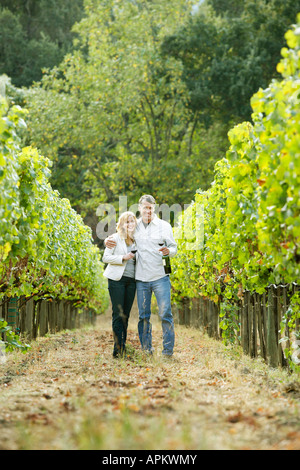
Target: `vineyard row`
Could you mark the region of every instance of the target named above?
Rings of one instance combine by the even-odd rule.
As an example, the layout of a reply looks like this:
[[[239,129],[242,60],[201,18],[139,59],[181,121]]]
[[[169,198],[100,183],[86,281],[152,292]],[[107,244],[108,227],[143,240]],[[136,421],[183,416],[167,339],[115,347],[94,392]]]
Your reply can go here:
[[[300,291],[300,286],[294,284],[285,286],[270,286],[264,294],[245,292],[243,298],[238,302],[235,318],[235,329],[237,333],[234,342],[242,347],[244,353],[254,358],[260,356],[272,367],[287,367],[290,348],[294,345],[294,355],[291,360],[296,364],[300,363],[298,353],[300,349],[295,339],[300,330],[300,319],[296,320],[295,330],[290,328],[287,316],[290,306],[290,299],[295,293]],[[178,324],[189,326],[202,330],[210,336],[216,339],[224,338],[223,331],[220,325],[223,321],[220,302],[216,303],[208,298],[198,297],[191,298],[185,297],[179,302],[173,305],[175,319]]]
[[[24,296],[19,298],[3,298],[0,307],[0,317],[6,321],[9,327],[16,331],[20,336],[28,341],[44,336],[48,333],[54,334],[61,330],[78,328],[86,324],[94,324],[96,319],[96,312],[86,308],[80,309],[71,301],[56,299],[43,299],[35,300],[34,298],[26,299]],[[5,335],[3,335],[3,340],[5,340]]]

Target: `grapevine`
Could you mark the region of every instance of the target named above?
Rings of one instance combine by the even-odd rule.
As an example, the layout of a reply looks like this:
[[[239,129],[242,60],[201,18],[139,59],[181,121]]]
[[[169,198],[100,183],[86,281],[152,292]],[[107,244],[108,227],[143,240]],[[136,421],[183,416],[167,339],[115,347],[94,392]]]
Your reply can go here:
[[[52,188],[49,182],[51,162],[48,158],[40,155],[37,149],[30,147],[21,148],[20,134],[25,126],[26,111],[17,106],[10,107],[3,98],[0,103],[0,181],[2,190],[0,196],[0,300],[4,297],[49,297],[76,301],[78,306],[86,307],[101,313],[107,306],[107,295],[103,277],[103,266],[101,262],[99,249],[93,243],[91,229],[84,224],[82,218],[71,206],[69,200],[60,197],[59,193]]]
[[[183,297],[202,296],[221,303],[222,312],[230,310],[229,305],[233,305],[242,298],[244,291],[263,293],[270,284],[285,284],[295,282],[299,279],[300,269],[300,151],[299,142],[300,120],[300,14],[297,25],[285,35],[289,48],[282,49],[282,59],[276,68],[282,75],[282,80],[273,80],[265,91],[261,89],[252,97],[251,103],[253,111],[252,118],[253,122],[244,122],[231,129],[228,134],[230,145],[225,157],[216,164],[214,181],[207,191],[198,190],[191,206],[183,212],[181,221],[176,233],[178,241],[179,253],[173,262],[173,285],[175,301]],[[195,222],[201,207],[204,238],[193,251],[188,248],[188,241],[182,228],[188,233],[195,231]],[[221,321],[227,336],[229,322]]]

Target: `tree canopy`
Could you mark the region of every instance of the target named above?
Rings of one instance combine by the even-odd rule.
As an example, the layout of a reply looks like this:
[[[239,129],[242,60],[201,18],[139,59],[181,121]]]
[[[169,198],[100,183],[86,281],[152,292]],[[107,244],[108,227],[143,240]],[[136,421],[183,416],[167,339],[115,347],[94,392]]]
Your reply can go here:
[[[187,23],[173,34],[164,38],[162,49],[166,57],[172,56],[181,62],[183,67],[182,77],[190,92],[190,105],[195,112],[200,112],[204,121],[209,123],[215,119],[221,119],[227,122],[233,121],[237,122],[250,119],[252,110],[250,104],[251,96],[261,87],[266,87],[272,78],[279,78],[275,67],[280,59],[281,48],[285,46],[284,35],[288,27],[295,22],[297,14],[300,10],[300,1],[288,0],[284,1],[276,0],[247,0],[243,2],[236,0],[209,0],[210,9],[203,11],[199,9],[197,14],[190,17]]]
[[[74,23],[80,20],[83,14],[83,0],[9,0],[2,0],[0,10],[0,75],[5,74],[9,76],[14,86],[30,86],[33,81],[41,80],[43,68],[51,68],[60,63],[66,53],[72,51],[74,35],[71,30]]]
[[[204,183],[199,146],[201,129],[196,132],[199,117],[189,109],[187,88],[181,79],[182,69],[181,64],[172,58],[162,60],[160,48],[163,38],[190,15],[190,2],[178,0],[169,9],[169,3],[156,1],[123,2],[115,1],[98,2],[86,1],[86,17],[73,29],[79,36],[76,52],[65,56],[64,61],[43,78],[41,86],[35,87],[29,96],[28,103],[31,119],[31,140],[55,161],[53,180],[58,188],[63,182],[65,191],[69,191],[75,204],[95,206],[95,201],[115,201],[119,194],[127,194],[134,203],[142,191],[158,194],[164,202],[189,202],[194,187]],[[62,174],[62,169],[68,167],[68,174]]]
[[[207,189],[212,181],[214,164],[221,158],[227,147],[227,132],[232,125],[251,117],[250,98],[260,87],[265,87],[272,78],[277,76],[276,65],[279,59],[281,47],[285,46],[284,33],[295,20],[298,2],[272,0],[246,1],[242,3],[231,0],[229,9],[221,0],[200,2],[181,0],[168,1],[124,0],[84,0],[84,16],[71,30],[76,35],[72,51],[65,55],[61,63],[45,73],[41,81],[27,92],[27,105],[29,112],[29,143],[37,147],[54,162],[51,182],[91,224],[95,224],[95,211],[100,202],[109,202],[117,205],[119,196],[127,195],[129,205],[136,203],[142,193],[152,193],[160,203],[190,203],[197,188]]]

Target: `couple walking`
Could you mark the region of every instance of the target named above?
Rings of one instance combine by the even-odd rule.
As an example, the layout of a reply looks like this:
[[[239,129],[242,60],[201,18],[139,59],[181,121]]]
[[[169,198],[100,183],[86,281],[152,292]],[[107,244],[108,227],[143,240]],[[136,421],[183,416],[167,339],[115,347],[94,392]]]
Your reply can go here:
[[[105,250],[102,262],[109,263],[103,275],[108,278],[108,285],[112,306],[112,326],[114,338],[114,345],[113,356],[117,357],[124,354],[126,341],[128,321],[136,292],[139,312],[138,333],[142,349],[152,354],[152,329],[150,320],[151,314],[151,300],[153,291],[157,301],[163,334],[163,355],[172,356],[173,352],[175,335],[173,318],[171,310],[171,288],[169,275],[165,273],[162,256],[173,257],[177,251],[177,246],[173,236],[171,224],[158,218],[154,212],[155,208],[155,199],[150,195],[143,195],[139,201],[139,210],[141,217],[138,221],[132,212],[125,212],[120,216],[117,226],[117,232],[105,240]]]

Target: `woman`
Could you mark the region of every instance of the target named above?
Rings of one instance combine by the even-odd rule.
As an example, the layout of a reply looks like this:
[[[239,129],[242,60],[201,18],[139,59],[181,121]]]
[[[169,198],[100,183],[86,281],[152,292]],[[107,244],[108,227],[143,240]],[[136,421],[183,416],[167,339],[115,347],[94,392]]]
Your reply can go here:
[[[103,257],[103,262],[109,264],[104,272],[104,276],[108,278],[108,287],[112,305],[112,325],[114,340],[113,356],[117,357],[124,354],[127,334],[127,330],[129,317],[136,291],[135,272],[135,256],[131,251],[134,244],[134,234],[137,223],[134,213],[127,211],[120,216],[117,226],[117,232],[111,237],[116,241],[116,245],[113,249],[106,248]]]

